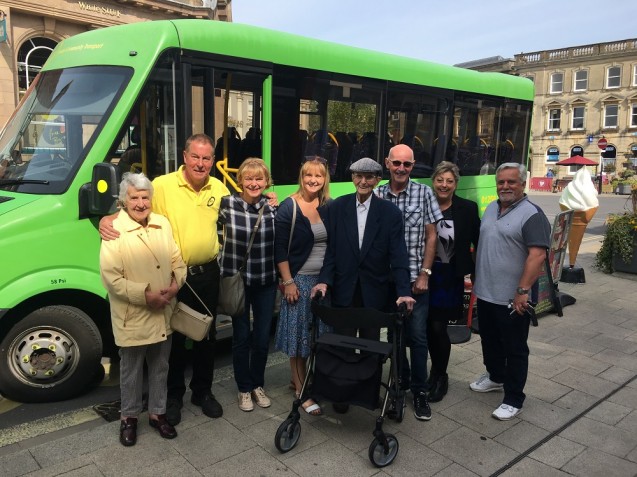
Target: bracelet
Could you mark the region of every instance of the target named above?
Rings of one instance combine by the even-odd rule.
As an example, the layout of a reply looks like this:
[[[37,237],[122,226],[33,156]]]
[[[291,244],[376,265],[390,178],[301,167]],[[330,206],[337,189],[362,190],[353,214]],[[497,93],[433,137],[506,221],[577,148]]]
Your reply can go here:
[[[292,278],[290,279],[282,282],[280,283],[284,286],[286,286],[290,285],[294,283],[294,279]]]

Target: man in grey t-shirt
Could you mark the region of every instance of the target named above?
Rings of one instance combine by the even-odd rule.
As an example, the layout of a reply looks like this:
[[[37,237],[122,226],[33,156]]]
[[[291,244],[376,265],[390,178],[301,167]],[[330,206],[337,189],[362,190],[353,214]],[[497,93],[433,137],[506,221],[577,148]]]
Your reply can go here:
[[[477,301],[483,359],[487,372],[469,386],[475,392],[486,392],[504,390],[504,401],[492,414],[496,419],[509,420],[521,412],[525,396],[523,391],[527,378],[529,349],[527,343],[530,322],[529,305],[531,289],[539,277],[550,242],[550,225],[542,210],[528,200],[524,192],[526,180],[526,167],[517,163],[504,163],[496,170],[497,200],[488,205],[481,222],[479,243],[477,253],[475,293]]]

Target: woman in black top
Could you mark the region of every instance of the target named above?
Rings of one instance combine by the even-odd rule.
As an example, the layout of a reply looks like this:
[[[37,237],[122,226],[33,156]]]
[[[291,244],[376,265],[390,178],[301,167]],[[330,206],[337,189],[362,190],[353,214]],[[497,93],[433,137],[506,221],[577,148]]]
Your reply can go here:
[[[451,345],[447,331],[448,321],[463,318],[464,276],[474,273],[475,266],[473,252],[478,244],[480,221],[477,203],[458,197],[455,193],[459,178],[459,168],[451,162],[443,161],[437,166],[432,175],[432,186],[444,218],[437,222],[437,251],[429,282],[430,296],[429,313],[427,325],[427,336],[432,365],[429,381],[429,402],[439,402],[447,392],[448,384],[447,368],[451,349]]]

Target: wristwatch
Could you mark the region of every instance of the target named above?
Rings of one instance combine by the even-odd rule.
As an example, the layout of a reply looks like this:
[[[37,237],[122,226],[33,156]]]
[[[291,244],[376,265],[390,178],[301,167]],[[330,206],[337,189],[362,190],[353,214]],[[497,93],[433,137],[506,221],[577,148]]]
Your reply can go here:
[[[525,295],[529,294],[529,289],[525,289],[521,287],[518,287],[516,291],[518,295]]]
[[[424,273],[428,275],[429,276],[431,276],[432,272],[431,269],[427,268],[421,268],[420,271],[420,273]]]

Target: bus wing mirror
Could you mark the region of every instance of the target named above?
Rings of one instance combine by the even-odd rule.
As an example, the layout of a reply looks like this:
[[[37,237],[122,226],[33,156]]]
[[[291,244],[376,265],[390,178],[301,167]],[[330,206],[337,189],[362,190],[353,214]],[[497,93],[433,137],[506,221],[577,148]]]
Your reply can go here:
[[[119,181],[119,172],[118,167],[110,163],[103,162],[95,164],[93,168],[91,183],[82,185],[80,192],[80,218],[85,218],[94,215],[102,216],[111,214],[117,211],[117,205]]]

